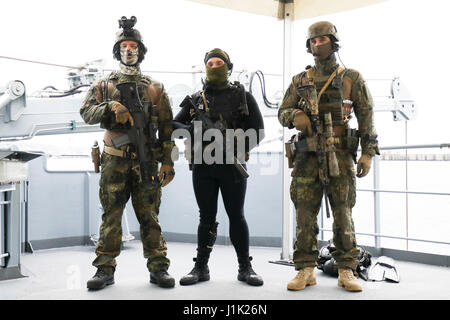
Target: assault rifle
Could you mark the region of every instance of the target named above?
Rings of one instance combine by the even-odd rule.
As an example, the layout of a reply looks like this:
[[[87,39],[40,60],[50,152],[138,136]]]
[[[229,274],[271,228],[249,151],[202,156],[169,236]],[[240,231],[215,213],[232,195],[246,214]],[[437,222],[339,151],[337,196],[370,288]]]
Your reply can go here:
[[[153,145],[156,144],[156,129],[151,121],[148,120],[139,97],[137,83],[135,82],[126,82],[116,85],[116,87],[120,92],[121,97],[120,101],[129,111],[134,121],[134,125],[129,127],[128,131],[126,136],[135,147],[140,169],[140,181],[147,182],[158,183],[157,179],[153,176],[150,175],[151,158],[151,150]],[[148,138],[149,144],[145,143]]]
[[[308,146],[315,145],[315,150],[308,150],[311,151],[315,151],[318,157],[319,167],[319,178],[323,186],[323,192],[325,199],[327,217],[330,217],[329,208],[329,204],[328,200],[329,192],[330,177],[335,177],[339,175],[339,168],[335,152],[335,141],[332,123],[331,113],[329,112],[325,113],[323,122],[320,118],[317,93],[315,85],[305,85],[298,88],[298,91],[301,98],[298,105],[302,104],[305,110],[309,116],[311,121],[313,132],[312,140],[317,142],[313,144],[308,142]]]
[[[192,106],[200,119],[202,123],[202,129],[205,131],[209,129],[216,129],[220,131],[223,135],[225,140],[226,134],[226,124],[224,120],[219,120],[215,122],[208,117],[206,115],[204,111],[199,109],[190,96],[187,96],[183,101],[183,103],[179,106],[183,107]],[[233,165],[237,170],[244,178],[248,178],[249,175],[245,168],[236,156],[233,155],[234,161]],[[186,126],[179,123],[173,122],[175,128],[186,128]],[[193,136],[193,125],[191,124],[188,129]],[[224,145],[227,143],[224,141]]]

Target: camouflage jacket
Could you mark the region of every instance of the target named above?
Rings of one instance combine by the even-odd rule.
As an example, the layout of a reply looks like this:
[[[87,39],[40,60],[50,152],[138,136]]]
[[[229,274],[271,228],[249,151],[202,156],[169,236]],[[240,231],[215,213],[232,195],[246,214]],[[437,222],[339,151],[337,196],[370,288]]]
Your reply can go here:
[[[125,133],[122,125],[116,123],[114,114],[111,110],[113,103],[120,100],[120,94],[119,90],[115,88],[115,85],[123,82],[134,81],[138,83],[138,87],[143,88],[140,94],[140,98],[145,108],[147,114],[158,130],[158,143],[161,149],[158,153],[157,159],[163,164],[174,166],[171,154],[174,146],[174,142],[171,136],[173,130],[172,123],[173,115],[169,99],[162,83],[154,80],[144,75],[127,75],[120,72],[112,72],[108,77],[95,81],[91,86],[81,106],[80,113],[84,121],[88,124],[95,124],[100,123],[101,127],[106,129],[105,135],[105,143],[109,145],[106,137],[111,134],[116,136]],[[105,90],[104,91],[107,82],[107,99],[103,98]],[[156,117],[150,114],[152,109]]]
[[[363,154],[366,154],[372,157],[376,154],[379,154],[378,144],[376,138],[376,131],[374,125],[373,101],[369,90],[362,76],[358,71],[351,69],[345,69],[343,76],[343,84],[342,88],[343,94],[343,100],[348,99],[354,102],[352,106],[358,123],[358,129],[361,140],[360,142]],[[298,105],[300,98],[297,91],[297,87],[307,84],[306,77],[306,71],[294,76],[290,85],[285,93],[282,103],[278,112],[278,118],[282,126],[293,128],[293,122],[295,114],[299,109]],[[315,73],[319,76],[328,76],[337,69],[339,65],[333,59],[330,66],[315,66]],[[322,97],[319,103],[319,112],[323,104]]]

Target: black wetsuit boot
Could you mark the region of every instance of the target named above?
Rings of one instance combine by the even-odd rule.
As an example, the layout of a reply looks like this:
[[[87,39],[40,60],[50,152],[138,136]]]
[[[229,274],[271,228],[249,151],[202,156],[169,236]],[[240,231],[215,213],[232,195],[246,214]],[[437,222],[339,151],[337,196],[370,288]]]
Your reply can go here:
[[[194,284],[200,281],[206,281],[210,280],[210,278],[209,269],[207,264],[209,259],[209,254],[207,255],[203,254],[203,255],[199,253],[196,258],[193,259],[195,262],[194,268],[192,269],[190,273],[180,279],[180,285],[189,285]]]
[[[262,277],[256,274],[252,268],[251,263],[252,257],[246,256],[241,256],[243,257],[238,257],[239,266],[238,275],[238,280],[241,281],[245,282],[250,285],[255,286],[260,286],[264,284]]]

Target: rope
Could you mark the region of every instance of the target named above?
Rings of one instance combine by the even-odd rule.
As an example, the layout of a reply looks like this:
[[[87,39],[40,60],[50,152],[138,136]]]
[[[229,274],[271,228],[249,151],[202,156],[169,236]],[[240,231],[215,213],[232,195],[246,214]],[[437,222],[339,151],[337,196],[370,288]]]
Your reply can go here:
[[[58,64],[39,61],[33,60],[23,59],[5,56],[0,56],[1,59],[5,59],[31,63],[45,65],[51,66],[58,67],[73,69],[77,69],[82,70],[86,68],[85,66],[74,66]],[[189,74],[196,73],[202,73],[202,71],[145,71],[145,70],[141,72],[150,73],[185,73]],[[103,71],[116,71],[113,69],[103,69]]]
[[[32,60],[23,59],[11,57],[4,56],[0,56],[0,58],[5,59],[13,60],[17,61],[33,63],[38,64],[47,65],[51,66],[68,68],[73,69],[83,69],[86,67],[80,66],[73,66],[63,65],[51,63],[44,62]]]
[[[72,69],[77,69],[82,70],[86,68],[85,66],[74,66],[58,64],[51,63],[33,60],[30,60],[17,58],[5,56],[0,56],[0,59],[5,59],[18,61],[31,63],[38,64],[46,65],[50,66],[67,68]],[[204,73],[204,71],[162,71],[154,70],[150,71],[144,70],[141,72],[146,73],[166,73],[185,74]],[[272,74],[266,73],[266,75],[277,76],[281,76],[281,74]],[[114,69],[103,69],[103,71],[117,71]],[[243,73],[246,71],[242,70],[244,71],[234,71],[239,73]]]

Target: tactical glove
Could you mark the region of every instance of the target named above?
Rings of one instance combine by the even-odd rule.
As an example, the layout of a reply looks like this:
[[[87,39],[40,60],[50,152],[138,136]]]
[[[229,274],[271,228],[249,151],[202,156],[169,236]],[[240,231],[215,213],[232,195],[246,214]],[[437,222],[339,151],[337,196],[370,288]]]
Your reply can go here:
[[[163,187],[170,183],[173,179],[175,175],[175,170],[174,172],[173,166],[167,165],[162,165],[160,169],[158,177],[159,177],[159,181],[161,182],[161,186]]]
[[[127,123],[125,122],[130,122],[131,126],[135,125],[134,124],[134,121],[130,113],[127,108],[120,103],[118,102],[114,102],[111,108],[111,110],[115,113],[116,121],[117,122],[123,124]]]
[[[371,166],[371,162],[372,160],[370,156],[366,154],[362,154],[357,163],[357,165],[356,176],[360,178],[366,176],[370,170]]]
[[[312,131],[311,122],[309,118],[303,111],[299,110],[300,111],[297,111],[294,117],[293,126],[294,124],[295,128],[303,133],[308,137],[312,135]]]

